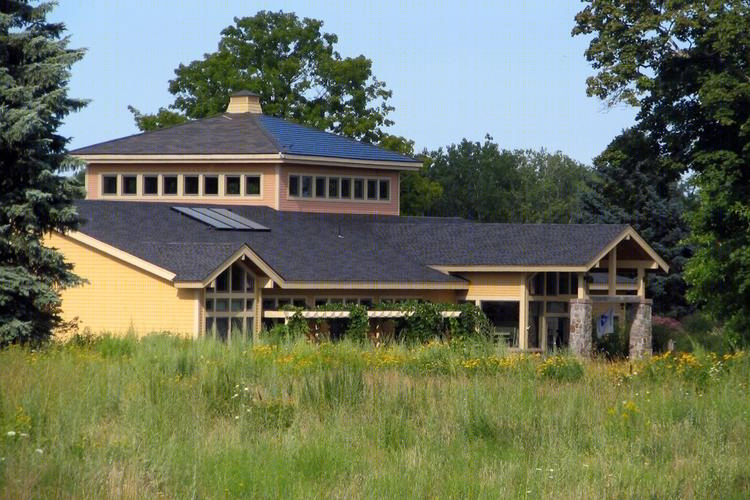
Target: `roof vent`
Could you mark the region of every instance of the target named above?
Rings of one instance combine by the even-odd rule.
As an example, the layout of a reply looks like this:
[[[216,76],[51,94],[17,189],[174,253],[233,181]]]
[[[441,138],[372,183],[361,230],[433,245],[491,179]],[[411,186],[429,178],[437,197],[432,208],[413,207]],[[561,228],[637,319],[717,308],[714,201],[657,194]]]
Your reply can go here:
[[[245,113],[262,114],[262,108],[260,102],[260,96],[256,94],[246,91],[239,91],[232,94],[231,95],[226,111],[228,113]]]

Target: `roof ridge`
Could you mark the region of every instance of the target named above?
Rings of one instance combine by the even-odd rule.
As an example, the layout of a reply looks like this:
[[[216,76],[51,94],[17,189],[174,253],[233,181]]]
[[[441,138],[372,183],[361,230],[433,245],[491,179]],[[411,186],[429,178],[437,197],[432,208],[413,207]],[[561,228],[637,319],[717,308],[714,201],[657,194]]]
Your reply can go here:
[[[264,127],[259,117],[266,115],[254,113],[248,113],[253,121],[261,132],[264,135],[275,145],[279,153],[283,153],[283,147],[279,141]]]

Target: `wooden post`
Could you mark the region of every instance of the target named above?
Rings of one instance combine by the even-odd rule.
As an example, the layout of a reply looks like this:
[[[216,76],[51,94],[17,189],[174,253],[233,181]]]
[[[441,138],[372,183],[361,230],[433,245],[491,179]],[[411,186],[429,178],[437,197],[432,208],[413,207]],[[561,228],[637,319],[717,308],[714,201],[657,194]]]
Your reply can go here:
[[[643,267],[637,267],[637,280],[638,288],[637,295],[642,298],[645,298],[646,294],[646,288],[645,271]]]
[[[521,296],[519,304],[519,349],[524,350],[528,350],[528,333],[529,291],[526,276],[524,276],[521,287]]]
[[[547,333],[547,328],[546,305],[546,301],[541,301],[541,311],[539,325],[540,333],[539,331],[540,347],[544,353],[547,349],[548,344]]]
[[[616,270],[616,266],[617,252],[615,246],[610,252],[609,256],[608,265],[608,295],[613,296],[617,294]]]
[[[254,280],[254,310],[253,333],[253,341],[259,340],[259,335],[262,328],[262,317],[263,313],[262,302],[263,298],[262,289],[268,279],[262,277],[256,276]]]
[[[587,298],[589,294],[588,291],[588,285],[585,279],[585,273],[580,272],[577,273],[578,279],[578,283],[577,298],[582,299]]]

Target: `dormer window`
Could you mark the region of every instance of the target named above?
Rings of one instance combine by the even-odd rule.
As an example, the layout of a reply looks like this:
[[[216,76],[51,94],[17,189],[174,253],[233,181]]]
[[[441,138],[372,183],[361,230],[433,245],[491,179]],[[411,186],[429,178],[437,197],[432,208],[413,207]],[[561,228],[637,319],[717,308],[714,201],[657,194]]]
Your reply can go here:
[[[159,183],[158,182],[159,179],[157,175],[145,175],[143,178],[143,195],[159,195],[158,187]]]
[[[246,175],[245,180],[245,196],[260,196],[260,186],[261,180],[260,175]]]
[[[199,191],[200,177],[197,175],[185,175],[184,178],[184,195],[198,195]]]
[[[235,196],[240,195],[240,176],[226,176],[225,181],[225,195],[231,196]]]
[[[178,175],[164,175],[163,178],[163,195],[178,195]]]
[[[137,181],[138,179],[136,175],[123,175],[123,190],[122,195],[137,195],[137,188],[138,184]]]
[[[118,195],[118,175],[104,175],[102,178],[102,194],[107,195]]]

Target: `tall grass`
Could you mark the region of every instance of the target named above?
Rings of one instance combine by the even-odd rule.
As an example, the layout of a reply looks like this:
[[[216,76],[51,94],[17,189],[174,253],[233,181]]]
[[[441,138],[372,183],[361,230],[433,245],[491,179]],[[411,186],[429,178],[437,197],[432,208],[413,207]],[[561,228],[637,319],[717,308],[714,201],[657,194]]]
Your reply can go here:
[[[0,498],[41,498],[593,498],[747,498],[750,487],[750,361],[745,354],[719,358],[706,354],[660,357],[642,364],[590,362],[581,366],[566,356],[548,359],[497,352],[492,345],[366,348],[350,343],[317,346],[301,342],[277,345],[223,344],[155,336],[143,340],[108,338],[80,345],[57,345],[36,353],[13,347],[0,352]]]

